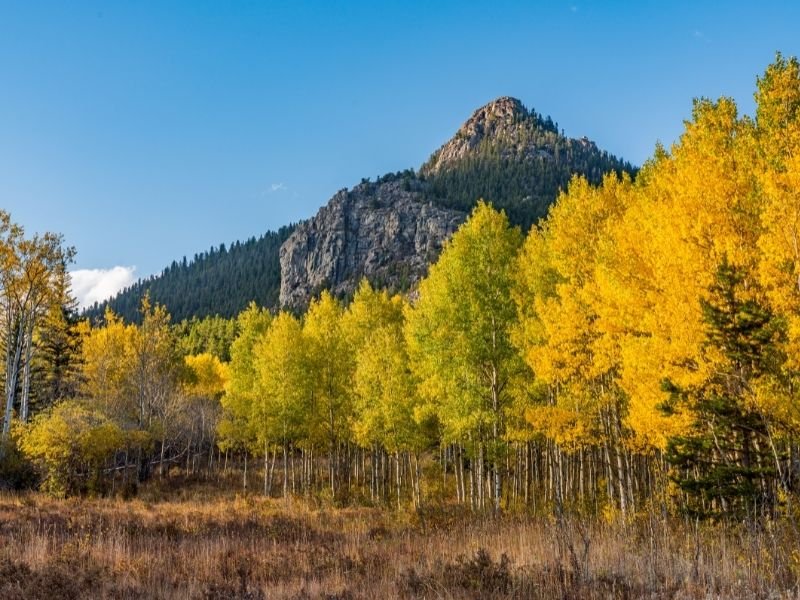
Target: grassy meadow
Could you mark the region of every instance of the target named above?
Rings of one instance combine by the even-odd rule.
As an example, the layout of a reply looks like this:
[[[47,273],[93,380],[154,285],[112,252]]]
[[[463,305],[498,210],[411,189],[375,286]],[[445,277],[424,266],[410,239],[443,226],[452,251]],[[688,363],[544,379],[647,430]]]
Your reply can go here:
[[[284,500],[237,492],[237,481],[154,481],[131,500],[78,498],[56,500],[37,492],[0,494],[0,597],[10,600],[68,598],[338,599],[407,598],[486,599],[727,598],[796,598],[800,589],[800,552],[797,533],[790,527],[714,525],[650,516],[625,522],[588,524],[578,519],[507,514],[501,517],[479,517],[454,506],[441,505],[413,512],[367,507],[337,508],[309,500]]]

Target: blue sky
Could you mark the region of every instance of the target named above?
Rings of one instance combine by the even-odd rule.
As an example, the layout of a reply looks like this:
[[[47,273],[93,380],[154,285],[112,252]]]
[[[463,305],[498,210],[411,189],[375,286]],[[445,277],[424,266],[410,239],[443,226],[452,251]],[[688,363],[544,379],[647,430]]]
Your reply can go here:
[[[588,136],[606,149],[637,164],[649,157],[656,141],[673,142],[690,113],[693,96],[733,96],[743,112],[752,112],[755,79],[779,50],[788,55],[800,54],[800,2],[517,2],[425,1],[147,2],[0,2],[0,205],[30,231],[59,230],[78,251],[76,269],[135,267],[137,277],[157,272],[174,259],[311,216],[337,190],[382,173],[420,165],[477,107],[499,95],[511,95],[556,120],[569,136]]]

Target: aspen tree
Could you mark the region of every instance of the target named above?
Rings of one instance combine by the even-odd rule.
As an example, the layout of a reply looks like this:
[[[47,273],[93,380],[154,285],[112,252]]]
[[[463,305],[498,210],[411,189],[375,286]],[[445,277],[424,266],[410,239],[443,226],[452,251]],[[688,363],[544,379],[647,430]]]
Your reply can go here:
[[[252,407],[252,426],[259,444],[265,448],[265,494],[268,490],[267,483],[266,448],[270,445],[277,445],[282,449],[283,497],[289,497],[289,449],[305,437],[303,423],[308,421],[309,413],[310,382],[306,347],[301,325],[297,319],[287,312],[281,312],[271,323],[264,337],[254,348],[256,374],[255,389],[257,398]]]
[[[304,320],[303,332],[308,345],[309,373],[314,387],[312,410],[310,414],[311,438],[317,443],[328,445],[328,475],[331,494],[336,497],[344,466],[341,445],[350,443],[349,424],[352,413],[352,395],[350,391],[350,383],[354,366],[354,358],[348,350],[347,340],[342,330],[343,309],[340,302],[325,290],[318,300],[312,301]]]
[[[418,300],[407,313],[406,335],[413,369],[420,381],[420,394],[434,405],[444,430],[445,441],[452,441],[471,446],[478,472],[474,485],[482,509],[485,469],[488,461],[492,476],[491,497],[495,511],[500,509],[504,458],[505,411],[511,399],[510,382],[522,366],[509,334],[517,319],[511,292],[516,256],[522,240],[519,229],[510,226],[505,213],[496,211],[488,204],[480,202],[468,219],[445,246],[439,259],[431,268],[428,277],[420,284]]]
[[[607,449],[606,475],[615,478],[619,507],[624,514],[631,499],[626,487],[628,472],[623,467],[625,450],[619,418],[625,409],[625,399],[616,383],[617,357],[614,346],[597,327],[598,322],[595,292],[595,273],[598,249],[611,224],[621,217],[629,200],[632,184],[629,176],[606,175],[602,187],[594,188],[581,178],[574,178],[566,193],[562,194],[539,229],[530,232],[518,261],[519,274],[515,294],[520,321],[514,335],[519,348],[537,380],[549,386],[547,393],[539,395],[543,402],[530,408],[527,417],[532,426],[556,444],[554,451],[560,466],[563,462],[562,451],[579,454],[585,449],[610,444],[616,459],[613,469]],[[557,498],[561,498],[561,466],[555,469]],[[567,458],[566,469],[570,469],[571,461]]]
[[[231,346],[231,361],[229,367],[229,376],[221,402],[223,411],[221,420],[218,425],[219,443],[220,449],[239,451],[243,452],[246,466],[247,453],[252,450],[258,450],[251,424],[252,407],[256,399],[255,394],[256,372],[254,348],[265,335],[271,321],[270,313],[252,303],[237,318],[239,334]],[[246,472],[243,476],[243,487],[247,486]]]

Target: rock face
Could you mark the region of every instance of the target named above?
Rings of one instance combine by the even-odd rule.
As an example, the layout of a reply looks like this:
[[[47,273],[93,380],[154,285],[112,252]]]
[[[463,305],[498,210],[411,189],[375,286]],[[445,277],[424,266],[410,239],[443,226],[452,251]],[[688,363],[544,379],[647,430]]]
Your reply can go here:
[[[466,218],[464,213],[435,206],[426,200],[425,185],[411,174],[374,183],[365,182],[349,190],[341,190],[312,218],[299,224],[280,250],[281,279],[280,302],[282,306],[294,309],[303,309],[314,295],[323,289],[330,289],[334,295],[351,295],[363,277],[367,277],[373,284],[396,291],[410,288],[426,273],[428,264],[437,257],[443,243]]]

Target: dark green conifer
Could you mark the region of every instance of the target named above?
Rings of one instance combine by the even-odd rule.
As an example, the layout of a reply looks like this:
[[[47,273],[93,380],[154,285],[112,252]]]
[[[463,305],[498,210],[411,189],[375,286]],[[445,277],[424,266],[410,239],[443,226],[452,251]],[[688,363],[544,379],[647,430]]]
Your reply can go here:
[[[722,356],[713,373],[701,386],[683,389],[669,382],[664,384],[671,397],[664,410],[688,409],[695,418],[694,425],[686,435],[670,439],[666,457],[673,467],[673,479],[686,495],[688,511],[702,517],[745,517],[769,513],[774,508],[776,499],[775,471],[767,423],[754,402],[754,386],[759,379],[776,371],[782,359],[775,344],[780,334],[779,323],[758,299],[743,270],[724,260],[719,267],[707,299],[702,302],[704,320],[707,325],[706,350]]]

